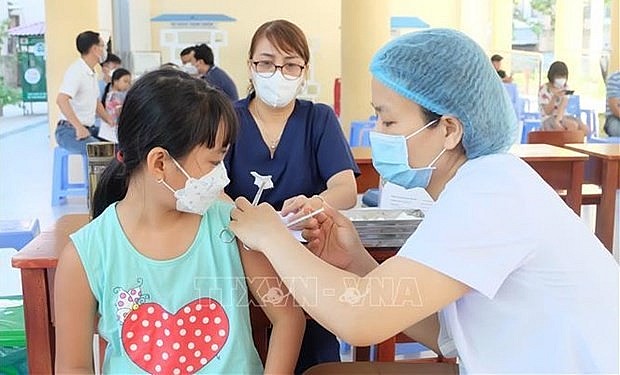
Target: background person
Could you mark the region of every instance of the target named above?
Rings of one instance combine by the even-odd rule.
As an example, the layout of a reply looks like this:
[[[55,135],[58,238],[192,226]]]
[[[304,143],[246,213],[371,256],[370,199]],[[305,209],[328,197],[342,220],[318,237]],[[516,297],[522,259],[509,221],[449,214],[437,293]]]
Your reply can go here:
[[[567,85],[568,73],[568,69],[565,63],[560,61],[555,61],[550,66],[547,75],[548,81],[541,86],[539,90],[538,97],[539,111],[541,115],[542,125],[542,130],[581,130],[585,135],[589,134],[589,128],[583,123],[581,119],[565,113],[568,105],[569,97],[572,93]]]
[[[195,65],[196,64],[195,53],[195,46],[190,46],[183,49],[180,53],[180,57],[182,65],[182,70],[194,77],[199,77],[199,72]]]
[[[104,96],[104,91],[106,86],[111,80],[113,72],[122,65],[122,60],[116,55],[112,53],[107,53],[107,57],[105,61],[100,64],[102,72],[101,78],[98,82],[100,92],[100,96],[103,100]]]
[[[508,76],[505,71],[501,69],[501,62],[504,58],[502,56],[498,54],[494,54],[491,58],[491,62],[497,73],[504,83],[512,83],[513,79],[512,80],[512,75]]]
[[[611,137],[620,137],[620,70],[610,75],[607,81],[606,89],[607,91],[606,119],[604,127],[605,132]]]
[[[117,126],[117,121],[125,99],[125,97],[131,85],[131,73],[127,70],[123,68],[118,68],[113,72],[111,80],[105,87],[102,102],[106,110],[110,115],[113,122],[113,126]]]
[[[233,102],[239,99],[238,92],[233,80],[230,77],[225,71],[214,64],[214,56],[211,48],[205,44],[201,44],[194,47],[193,53],[194,61],[195,59],[194,65],[197,69],[200,76],[209,84],[225,93],[229,98]]]
[[[237,140],[231,147],[225,160],[232,181],[224,191],[232,198],[245,197],[251,200],[258,190],[250,171],[272,176],[274,187],[263,192],[261,201],[270,203],[285,216],[319,208],[325,200],[335,207],[345,209],[353,207],[357,199],[356,185],[354,175],[358,170],[346,140],[333,110],[325,104],[296,99],[304,82],[310,58],[308,43],[303,31],[297,26],[286,20],[273,20],[265,23],[258,28],[252,38],[248,56],[248,71],[252,85],[249,95],[234,105],[240,122],[240,132]],[[308,321],[296,374],[317,363],[339,360],[339,344],[335,336],[313,321]]]
[[[57,143],[62,147],[73,153],[80,153],[86,156],[86,144],[98,141],[96,137],[98,130],[94,123],[96,114],[109,124],[113,123],[111,116],[106,112],[100,100],[96,74],[94,70],[95,65],[105,61],[107,52],[105,44],[98,33],[91,31],[86,31],[79,34],[76,39],[76,47],[81,56],[66,71],[57,96],[56,102],[60,110],[60,118],[55,133]]]

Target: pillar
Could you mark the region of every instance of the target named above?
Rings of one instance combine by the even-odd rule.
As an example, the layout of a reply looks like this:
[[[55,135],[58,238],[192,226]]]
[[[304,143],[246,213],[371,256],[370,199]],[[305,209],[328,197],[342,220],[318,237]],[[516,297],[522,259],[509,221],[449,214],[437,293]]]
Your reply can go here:
[[[80,0],[45,0],[46,32],[45,36],[46,46],[46,68],[48,99],[48,118],[50,130],[50,141],[55,144],[54,134],[60,111],[55,103],[59,88],[66,70],[80,55],[76,48],[75,39],[80,32],[88,30],[99,31],[99,12],[97,2]]]
[[[490,2],[490,11],[492,30],[491,43],[489,47],[489,54],[498,53],[504,57],[502,63],[502,67],[510,76],[511,72],[512,58],[511,54],[512,48],[512,26],[513,4],[512,0],[496,0]]]
[[[359,119],[366,119],[373,113],[370,105],[371,99],[371,76],[369,70],[369,64],[372,57],[377,50],[390,39],[390,23],[389,2],[372,0],[342,0],[341,7],[341,64],[342,80],[341,103],[341,123],[347,139],[351,121]]]
[[[620,0],[611,0],[611,21],[610,28],[611,34],[610,57],[610,63],[608,71],[610,73],[620,70]]]
[[[555,60],[559,60],[566,63],[569,71],[569,85],[570,83],[570,75],[581,74],[581,57],[583,46],[583,29],[584,25],[583,18],[583,0],[564,0],[556,2],[556,11],[554,41],[554,46]],[[543,71],[543,77],[546,77],[546,71]]]

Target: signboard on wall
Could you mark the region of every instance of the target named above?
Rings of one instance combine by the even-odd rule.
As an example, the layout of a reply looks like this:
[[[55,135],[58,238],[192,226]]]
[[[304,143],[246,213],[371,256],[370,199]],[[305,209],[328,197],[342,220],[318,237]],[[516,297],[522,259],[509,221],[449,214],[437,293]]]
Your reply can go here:
[[[23,36],[19,37],[18,63],[20,82],[22,89],[22,100],[25,102],[43,102],[47,101],[46,71],[45,66],[45,43],[43,35],[32,35],[28,36]]]

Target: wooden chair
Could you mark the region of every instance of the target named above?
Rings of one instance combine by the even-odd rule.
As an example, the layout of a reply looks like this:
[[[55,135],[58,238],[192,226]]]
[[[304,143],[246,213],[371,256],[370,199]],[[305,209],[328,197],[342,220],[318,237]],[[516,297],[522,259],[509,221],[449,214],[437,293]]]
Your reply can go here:
[[[417,342],[404,334],[401,333],[377,345],[376,350],[376,360],[380,362],[390,362],[395,361],[396,351],[396,344],[401,343],[410,343]],[[408,360],[402,360],[402,362],[419,363],[456,363],[456,358],[447,358],[440,354],[436,357],[424,358]]]
[[[568,143],[584,143],[585,134],[580,131],[532,131],[528,133],[527,142],[531,144],[548,144],[558,146],[562,146]]]

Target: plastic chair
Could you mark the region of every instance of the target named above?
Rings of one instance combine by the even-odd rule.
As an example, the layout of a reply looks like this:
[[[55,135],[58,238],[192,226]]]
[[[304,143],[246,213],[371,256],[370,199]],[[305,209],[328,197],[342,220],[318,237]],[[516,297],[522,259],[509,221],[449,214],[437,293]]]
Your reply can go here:
[[[51,202],[52,206],[56,206],[65,202],[67,196],[87,196],[88,192],[88,162],[86,157],[82,156],[83,161],[84,183],[69,183],[69,157],[72,153],[61,147],[56,147],[54,151],[53,173],[52,190],[52,198]]]
[[[22,248],[41,232],[38,219],[35,219],[29,220],[0,220],[0,248],[12,248],[18,250]]]
[[[598,137],[592,136],[588,138],[588,143],[601,143],[616,144],[620,144],[620,137]]]
[[[525,119],[527,120],[523,120],[523,127],[521,137],[521,144],[528,143],[528,135],[530,132],[539,130],[541,126],[541,120],[539,119]]]
[[[362,196],[362,202],[365,206],[370,207],[377,207],[379,204],[379,199],[380,193],[378,188],[371,188],[373,189],[368,189]]]
[[[518,120],[520,117],[520,107],[523,103],[519,103],[519,98],[517,85],[513,83],[503,83],[504,86],[507,92],[511,102],[513,106],[513,108]]]
[[[580,104],[580,95],[570,95],[565,112],[570,115],[578,118],[583,121],[583,115],[585,115],[585,123],[587,124],[591,134],[596,134],[596,116],[594,111],[590,109],[581,109]]]
[[[369,134],[375,127],[376,123],[376,119],[371,118],[371,119],[364,121],[352,121],[350,129],[350,138],[349,142],[351,147],[370,147]]]

